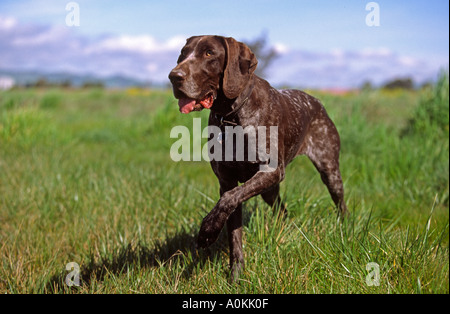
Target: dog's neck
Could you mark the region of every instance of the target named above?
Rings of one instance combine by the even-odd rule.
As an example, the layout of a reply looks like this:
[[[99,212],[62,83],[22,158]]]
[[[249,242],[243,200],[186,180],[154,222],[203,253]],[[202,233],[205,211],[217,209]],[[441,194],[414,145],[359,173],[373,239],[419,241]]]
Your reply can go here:
[[[253,79],[251,79],[237,98],[231,99],[226,97],[221,89],[219,91],[216,99],[211,109],[214,114],[223,118],[233,119],[243,107],[247,104],[250,97],[253,91],[253,86],[254,88],[255,83]]]

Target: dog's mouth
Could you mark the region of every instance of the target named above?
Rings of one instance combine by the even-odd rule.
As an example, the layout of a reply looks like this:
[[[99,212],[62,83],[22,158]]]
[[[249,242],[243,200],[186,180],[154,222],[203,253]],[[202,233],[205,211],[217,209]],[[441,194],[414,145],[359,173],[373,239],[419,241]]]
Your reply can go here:
[[[214,97],[213,93],[208,93],[205,97],[199,100],[194,99],[185,97],[179,99],[178,105],[181,113],[187,114],[193,111],[200,111],[204,109],[204,108],[209,109],[212,107],[214,101]]]

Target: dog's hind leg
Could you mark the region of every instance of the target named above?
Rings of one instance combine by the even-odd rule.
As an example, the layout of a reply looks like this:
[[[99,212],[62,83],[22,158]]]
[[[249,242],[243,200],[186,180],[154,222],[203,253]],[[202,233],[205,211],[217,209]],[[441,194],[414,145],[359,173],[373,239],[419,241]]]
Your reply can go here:
[[[262,197],[264,201],[276,211],[279,210],[279,215],[286,216],[287,214],[286,205],[282,200],[279,193],[280,189],[280,184],[277,184],[272,187],[261,194]]]
[[[326,185],[331,196],[338,209],[340,215],[345,216],[347,213],[347,207],[344,200],[344,191],[342,179],[339,167],[339,162],[340,142],[339,135],[336,128],[327,115],[323,113],[311,124],[302,153],[306,154],[319,172],[323,183]]]
[[[312,160],[315,166],[319,172],[323,182],[327,187],[330,194],[334,202],[338,209],[341,216],[344,216],[348,214],[347,206],[346,206],[344,198],[344,191],[343,184],[338,164],[330,163],[332,164],[325,163],[319,162],[321,161]]]

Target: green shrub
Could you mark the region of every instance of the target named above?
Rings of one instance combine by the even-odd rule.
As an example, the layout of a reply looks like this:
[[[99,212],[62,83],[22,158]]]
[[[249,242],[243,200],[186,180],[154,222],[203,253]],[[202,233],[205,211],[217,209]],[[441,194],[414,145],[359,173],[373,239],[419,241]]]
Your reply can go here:
[[[22,108],[5,112],[0,116],[0,143],[3,141],[17,144],[22,147],[34,146],[36,142],[44,142],[52,141],[56,132],[54,125],[50,122],[50,118],[45,114],[43,112],[31,107]]]
[[[438,132],[448,136],[449,126],[449,73],[443,71],[440,76],[436,84],[426,91],[419,104],[408,126],[407,133],[420,133],[429,131],[434,132]]]
[[[51,93],[44,95],[40,102],[40,108],[45,109],[54,109],[58,108],[61,104],[62,103],[62,99],[61,95],[54,93]]]

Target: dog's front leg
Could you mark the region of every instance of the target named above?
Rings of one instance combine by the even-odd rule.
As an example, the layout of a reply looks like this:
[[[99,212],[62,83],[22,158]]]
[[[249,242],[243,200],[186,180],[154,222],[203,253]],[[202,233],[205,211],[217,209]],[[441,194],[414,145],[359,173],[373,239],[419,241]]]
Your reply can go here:
[[[249,180],[242,185],[236,187],[229,191],[225,192],[211,212],[203,219],[198,238],[198,246],[204,248],[209,246],[216,241],[220,232],[230,216],[240,204],[254,196],[259,194],[276,184],[282,181],[284,177],[284,168],[279,167],[272,172],[265,172],[259,171]]]
[[[237,207],[229,217],[227,221],[227,227],[229,247],[229,255],[231,275],[231,281],[235,281],[238,279],[241,272],[244,267],[244,260],[242,242],[243,221],[242,220],[242,204],[239,204]]]

